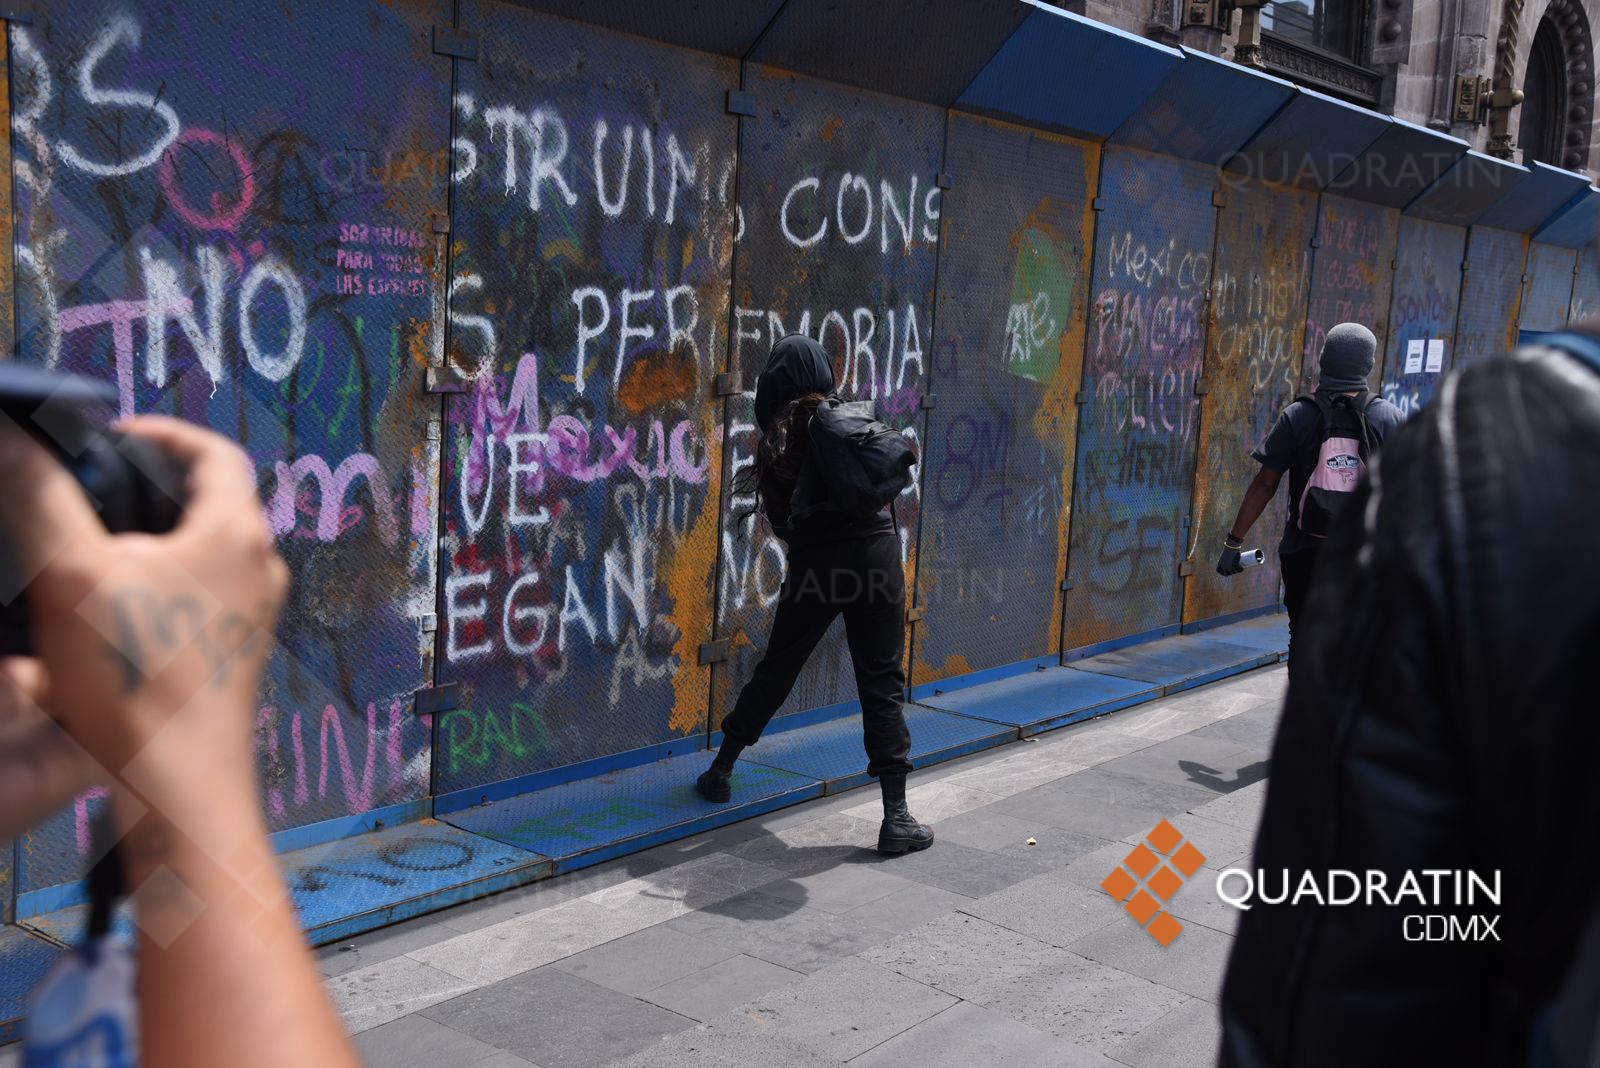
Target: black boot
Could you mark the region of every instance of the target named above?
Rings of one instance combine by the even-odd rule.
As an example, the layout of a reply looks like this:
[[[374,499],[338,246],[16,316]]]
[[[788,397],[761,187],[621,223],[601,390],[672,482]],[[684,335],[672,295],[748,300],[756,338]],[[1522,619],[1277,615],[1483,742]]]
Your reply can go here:
[[[731,800],[731,774],[738,755],[746,747],[742,744],[725,739],[716,757],[708,770],[700,775],[695,785],[700,796],[713,803],[725,803]]]
[[[885,815],[880,831],[878,853],[885,855],[897,855],[925,849],[933,844],[934,834],[932,829],[916,821],[909,811],[905,798],[906,774],[880,775]]]

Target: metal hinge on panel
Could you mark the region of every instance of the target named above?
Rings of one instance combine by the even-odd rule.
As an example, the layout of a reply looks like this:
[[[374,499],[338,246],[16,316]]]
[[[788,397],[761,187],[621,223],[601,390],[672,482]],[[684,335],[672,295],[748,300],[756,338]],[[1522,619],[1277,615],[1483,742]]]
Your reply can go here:
[[[922,396],[920,402],[920,407],[924,409],[934,409],[937,405],[937,395],[929,393]]]
[[[419,617],[419,621],[420,629],[426,633],[433,633],[437,631],[437,615],[431,613]]]
[[[426,377],[426,392],[440,394],[462,393],[466,392],[466,383],[455,371],[453,367],[428,367]]]
[[[432,212],[430,216],[432,232],[437,235],[448,235],[451,231],[451,219],[447,212]]]
[[[1209,382],[1206,378],[1201,378],[1196,380],[1193,391],[1195,396],[1203,396],[1209,394],[1211,387]]]
[[[1101,211],[1105,210],[1104,198],[1096,196],[1091,203],[1091,209],[1094,211]]]
[[[0,19],[21,24],[31,24],[34,18],[36,5],[33,0],[10,0],[10,2],[0,2]]]
[[[923,606],[915,606],[907,609],[906,614],[906,618],[907,622],[916,622],[924,619],[925,610]]]
[[[1398,270],[1398,263],[1397,258],[1391,259],[1390,270]]]
[[[938,188],[947,190],[953,188],[954,183],[953,176],[947,172],[940,172],[935,179],[935,183]]]
[[[1219,208],[1226,207],[1226,198],[1222,190],[1218,188],[1214,188],[1212,194],[1212,206]]]
[[[731,657],[731,642],[726,639],[720,639],[700,644],[698,655],[698,664],[705,665],[726,662]]]
[[[714,385],[715,395],[721,397],[737,395],[744,392],[741,377],[732,373],[718,373],[715,379]]]
[[[1321,245],[1320,238],[1317,234],[1313,234],[1310,239],[1310,248],[1319,248]]]
[[[414,694],[414,714],[421,716],[457,709],[460,687],[460,683],[448,683],[442,685],[417,690]]]
[[[1189,559],[1180,564],[1178,571],[1179,577],[1186,577],[1194,574],[1196,570],[1196,566],[1193,559]]]
[[[1069,591],[1075,588],[1075,580],[1069,577],[1062,580],[1060,584],[1060,589],[1063,593]]]
[[[466,31],[450,27],[435,25],[433,29],[433,50],[435,54],[471,61],[478,60],[478,41],[476,35]]]
[[[753,118],[757,115],[755,99],[752,93],[738,90],[729,90],[726,97],[726,110],[728,114]]]
[[[1520,277],[1519,281],[1525,285],[1529,280],[1529,276],[1527,273],[1523,273]]]
[[[1093,399],[1093,395],[1087,391],[1079,391],[1075,394],[1074,403],[1078,405],[1083,405],[1088,403]]]

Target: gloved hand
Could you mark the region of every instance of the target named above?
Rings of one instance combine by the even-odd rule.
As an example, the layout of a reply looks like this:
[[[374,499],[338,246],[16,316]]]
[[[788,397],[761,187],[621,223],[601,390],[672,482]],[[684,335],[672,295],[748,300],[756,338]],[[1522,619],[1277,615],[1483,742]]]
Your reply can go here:
[[[1238,574],[1245,569],[1241,561],[1243,545],[1242,539],[1235,539],[1230,536],[1225,542],[1225,546],[1217,562],[1216,569],[1219,575],[1229,577]]]

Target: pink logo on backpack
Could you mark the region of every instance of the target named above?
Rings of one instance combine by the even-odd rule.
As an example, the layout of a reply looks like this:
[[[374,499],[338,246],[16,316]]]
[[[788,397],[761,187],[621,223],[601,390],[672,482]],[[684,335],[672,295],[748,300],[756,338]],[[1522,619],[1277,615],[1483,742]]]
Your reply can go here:
[[[1355,491],[1365,467],[1359,441],[1345,437],[1329,437],[1321,443],[1316,463],[1300,497],[1297,522],[1302,532],[1312,537],[1327,538],[1333,519],[1349,495]]]

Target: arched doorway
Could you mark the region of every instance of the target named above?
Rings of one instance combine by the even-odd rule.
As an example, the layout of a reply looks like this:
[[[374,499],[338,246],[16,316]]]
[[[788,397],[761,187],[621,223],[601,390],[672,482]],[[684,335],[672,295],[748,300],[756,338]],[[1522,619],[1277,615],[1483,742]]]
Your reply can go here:
[[[1593,100],[1593,47],[1588,19],[1579,0],[1553,0],[1537,24],[1528,54],[1522,86],[1524,99],[1519,109],[1517,143],[1522,162],[1538,161],[1576,171],[1586,168],[1589,155],[1591,111]]]

